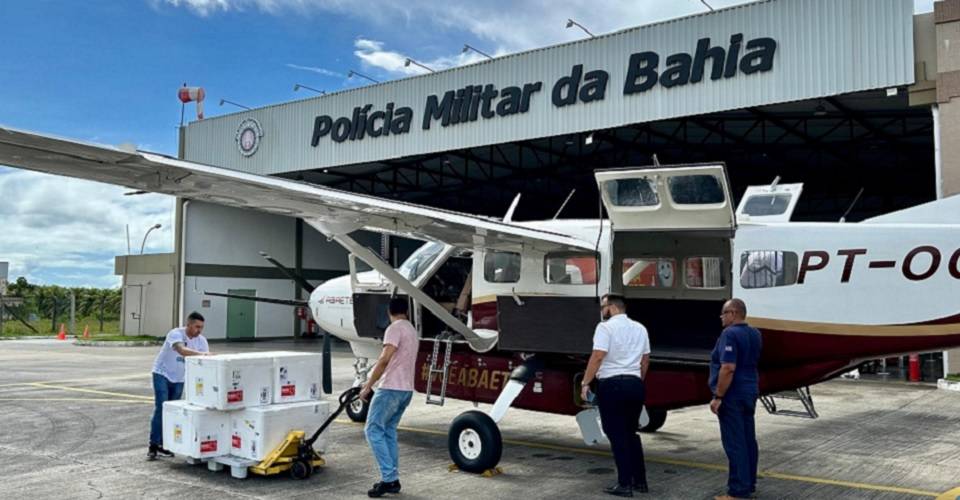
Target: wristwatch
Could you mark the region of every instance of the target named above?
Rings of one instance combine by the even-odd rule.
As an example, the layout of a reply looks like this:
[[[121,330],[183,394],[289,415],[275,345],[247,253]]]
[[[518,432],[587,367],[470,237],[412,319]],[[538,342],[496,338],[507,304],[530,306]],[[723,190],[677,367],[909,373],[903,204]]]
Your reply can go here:
[[[713,395],[713,400],[721,400],[722,402],[723,396],[716,394]]]

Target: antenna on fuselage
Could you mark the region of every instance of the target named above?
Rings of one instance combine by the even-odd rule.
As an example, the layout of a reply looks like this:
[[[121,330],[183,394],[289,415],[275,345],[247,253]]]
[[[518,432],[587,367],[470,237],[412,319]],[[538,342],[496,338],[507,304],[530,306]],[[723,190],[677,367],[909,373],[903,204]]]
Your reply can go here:
[[[661,165],[656,154],[653,154],[652,157],[653,166],[659,168]]]
[[[503,222],[508,222],[506,223],[512,222],[513,215],[520,200],[522,193],[518,193],[515,197],[503,218]]]
[[[844,213],[839,220],[840,223],[846,223],[846,217],[857,203],[863,193],[865,188],[862,187],[859,191],[850,205]]]
[[[770,185],[770,189],[773,190],[776,188],[779,183],[781,179],[781,176],[777,175]]]
[[[571,191],[562,204],[556,213],[553,218],[554,220],[558,218],[560,214],[565,207],[576,191],[575,187]]]

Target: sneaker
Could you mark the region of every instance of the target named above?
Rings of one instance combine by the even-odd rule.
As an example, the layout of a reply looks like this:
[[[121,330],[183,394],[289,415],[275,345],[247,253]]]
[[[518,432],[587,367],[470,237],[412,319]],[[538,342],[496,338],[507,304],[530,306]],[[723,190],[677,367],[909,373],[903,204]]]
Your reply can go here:
[[[161,447],[158,447],[157,452],[160,455],[164,457],[175,457],[174,453]]]
[[[150,444],[148,448],[147,459],[148,461],[152,461],[156,460],[159,447],[157,445],[151,444]]]
[[[368,496],[372,498],[380,497],[387,493],[399,493],[401,489],[401,485],[398,479],[391,482],[376,482],[368,492]]]

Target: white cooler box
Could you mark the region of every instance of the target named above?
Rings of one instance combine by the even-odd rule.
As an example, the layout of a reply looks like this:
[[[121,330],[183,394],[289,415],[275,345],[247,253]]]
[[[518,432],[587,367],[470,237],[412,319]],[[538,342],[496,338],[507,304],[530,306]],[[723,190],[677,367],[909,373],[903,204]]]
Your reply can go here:
[[[273,395],[273,374],[274,357],[268,351],[259,353],[229,354],[209,356],[194,356],[186,357],[186,368],[184,392],[186,400],[195,405],[223,410],[232,410],[271,404]]]
[[[223,412],[199,407],[182,400],[164,402],[163,408],[163,447],[176,454],[198,459],[223,456],[230,453],[230,414]]]
[[[280,351],[272,353],[274,357],[273,403],[288,403],[321,399],[322,355],[317,353],[289,352]]]
[[[230,413],[232,431],[230,453],[234,456],[246,459],[261,461],[274,449],[281,444],[290,431],[303,430],[308,439],[329,416],[329,404],[325,401],[311,401],[252,408]],[[318,451],[324,450],[324,439],[322,434],[313,447]]]

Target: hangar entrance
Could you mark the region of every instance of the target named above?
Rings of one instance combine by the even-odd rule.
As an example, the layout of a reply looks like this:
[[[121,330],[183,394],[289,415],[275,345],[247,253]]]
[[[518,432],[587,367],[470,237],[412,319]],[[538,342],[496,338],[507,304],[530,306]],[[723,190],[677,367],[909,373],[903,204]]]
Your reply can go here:
[[[663,165],[724,161],[728,169],[734,206],[738,205],[748,185],[767,185],[779,176],[781,184],[803,183],[803,192],[793,212],[794,221],[858,221],[935,199],[934,135],[932,113],[928,107],[910,107],[906,88],[898,88],[895,93],[883,89],[648,123],[637,123],[616,128],[436,153],[341,167],[292,172],[282,176],[352,191],[464,212],[503,217],[516,194],[523,193],[512,220],[552,219],[563,205],[560,218],[597,218],[600,208],[599,194],[593,172],[597,169],[650,165],[655,154]],[[392,240],[390,254],[399,263],[418,246]],[[940,367],[939,353],[924,354],[923,366]]]
[[[333,168],[293,172],[281,175],[341,189],[397,199],[459,211],[502,217],[516,194],[523,193],[513,220],[551,219],[571,192],[575,189],[560,218],[598,217],[598,194],[593,175],[594,169],[649,165],[655,153],[663,165],[723,161],[728,166],[735,205],[748,185],[768,184],[779,175],[782,183],[802,182],[805,188],[792,220],[813,221],[836,221],[849,209],[846,220],[853,222],[927,201],[935,198],[933,121],[929,107],[909,107],[906,89],[900,88],[894,96],[880,90],[647,123],[639,123],[615,128]]]

